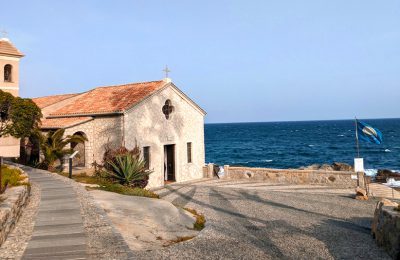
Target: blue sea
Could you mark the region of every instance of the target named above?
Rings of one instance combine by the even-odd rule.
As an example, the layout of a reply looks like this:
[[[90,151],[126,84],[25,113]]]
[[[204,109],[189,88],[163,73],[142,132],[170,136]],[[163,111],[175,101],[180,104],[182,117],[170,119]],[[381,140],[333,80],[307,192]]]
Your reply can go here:
[[[356,153],[355,130],[354,120],[337,120],[333,121],[272,122],[258,123],[235,123],[205,124],[206,162],[211,162],[221,165],[239,165],[253,167],[284,168],[297,168],[314,164],[330,164],[334,162],[344,162],[352,165]],[[363,121],[379,129],[383,134],[383,141],[382,145],[360,142],[360,154],[364,159],[365,169],[383,169],[400,170],[400,119],[371,119]]]

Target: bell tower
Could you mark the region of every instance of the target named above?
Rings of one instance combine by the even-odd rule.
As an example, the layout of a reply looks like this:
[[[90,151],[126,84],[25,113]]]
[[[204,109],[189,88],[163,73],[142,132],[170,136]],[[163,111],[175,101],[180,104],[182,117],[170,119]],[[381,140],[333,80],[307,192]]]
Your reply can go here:
[[[4,91],[12,94],[15,96],[19,96],[19,61],[24,55],[13,45],[9,39],[4,36],[0,40],[0,89]]]
[[[19,61],[24,55],[13,45],[9,39],[5,37],[5,32],[2,39],[0,37],[0,90],[10,93],[15,96],[19,96]],[[0,156],[5,157],[20,157],[20,140],[10,136],[6,137],[0,137]]]

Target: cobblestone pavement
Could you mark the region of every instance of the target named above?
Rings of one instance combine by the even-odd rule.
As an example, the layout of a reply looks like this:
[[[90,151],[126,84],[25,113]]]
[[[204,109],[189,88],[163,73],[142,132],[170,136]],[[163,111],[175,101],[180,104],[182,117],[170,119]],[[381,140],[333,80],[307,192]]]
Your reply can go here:
[[[144,259],[390,259],[384,251],[377,247],[370,233],[370,224],[373,214],[376,201],[357,201],[351,197],[352,190],[335,189],[326,187],[310,186],[286,186],[252,182],[237,182],[213,180],[189,184],[174,184],[157,191],[163,198],[183,207],[193,208],[206,215],[207,221],[207,227],[194,239],[159,250],[144,252],[135,252],[136,257]]]

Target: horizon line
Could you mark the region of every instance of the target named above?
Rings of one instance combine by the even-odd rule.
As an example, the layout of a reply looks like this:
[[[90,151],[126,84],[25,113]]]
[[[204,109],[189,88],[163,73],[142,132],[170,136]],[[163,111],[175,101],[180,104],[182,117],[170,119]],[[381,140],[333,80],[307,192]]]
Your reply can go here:
[[[296,122],[311,122],[330,121],[351,121],[356,120],[353,118],[351,119],[322,119],[302,120],[291,120],[271,121],[248,121],[228,122],[214,122],[204,123],[207,124],[237,124],[256,123],[277,123]],[[356,119],[363,120],[387,120],[400,119],[400,118],[392,117],[388,118],[358,118]]]

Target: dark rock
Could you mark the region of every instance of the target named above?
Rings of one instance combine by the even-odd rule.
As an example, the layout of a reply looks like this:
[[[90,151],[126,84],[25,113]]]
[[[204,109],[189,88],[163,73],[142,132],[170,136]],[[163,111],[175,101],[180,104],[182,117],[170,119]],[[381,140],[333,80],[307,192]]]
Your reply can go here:
[[[386,182],[388,178],[394,178],[396,180],[400,180],[400,174],[396,172],[392,172],[391,170],[383,169],[379,169],[376,176],[375,177],[375,181],[381,183],[382,183]]]
[[[332,171],[333,171],[333,167],[331,165],[327,164],[323,164],[319,169],[319,170]]]
[[[317,164],[313,164],[309,166],[303,167],[302,167],[299,169],[306,170],[315,170],[334,171],[353,171],[353,166],[350,165],[345,163],[335,162],[334,163],[330,165],[328,164],[321,164],[323,165]]]
[[[321,167],[320,166],[319,164],[313,164],[305,167],[301,167],[301,169],[308,170],[317,170]]]
[[[366,195],[356,195],[355,199],[358,200],[368,200],[368,196]]]
[[[366,190],[362,188],[358,187],[354,190],[356,191],[356,195],[361,196],[366,196],[367,194]]]
[[[338,171],[353,171],[353,166],[350,165],[345,163],[336,162],[335,161],[332,165],[333,170]]]

